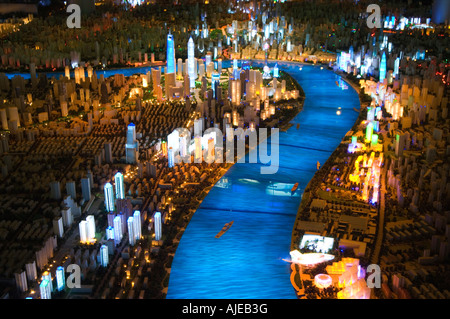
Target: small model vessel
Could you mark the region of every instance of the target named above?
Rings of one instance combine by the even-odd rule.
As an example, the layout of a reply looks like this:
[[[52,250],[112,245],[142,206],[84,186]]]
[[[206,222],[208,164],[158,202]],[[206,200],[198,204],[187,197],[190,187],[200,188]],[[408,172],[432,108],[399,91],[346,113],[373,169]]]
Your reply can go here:
[[[215,238],[219,238],[233,225],[234,221],[229,222],[231,223],[226,223],[222,229],[215,237]]]

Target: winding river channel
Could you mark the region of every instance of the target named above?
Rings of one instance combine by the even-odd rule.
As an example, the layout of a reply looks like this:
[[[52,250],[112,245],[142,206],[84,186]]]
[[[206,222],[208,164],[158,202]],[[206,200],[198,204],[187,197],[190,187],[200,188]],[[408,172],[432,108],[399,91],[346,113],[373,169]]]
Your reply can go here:
[[[317,161],[323,164],[339,144],[341,140],[356,121],[358,114],[353,108],[359,109],[360,104],[357,92],[337,75],[331,71],[319,66],[306,65],[290,62],[278,62],[278,68],[287,72],[301,85],[306,95],[303,110],[291,121],[294,125],[285,132],[279,132],[279,170],[274,174],[260,174],[261,163],[235,163],[210,191],[193,216],[182,237],[173,260],[170,277],[167,298],[246,299],[290,299],[296,297],[289,278],[289,264],[280,259],[289,257],[292,228],[304,189],[315,173]],[[220,238],[214,238],[225,224],[234,220],[232,227]],[[292,196],[290,190],[297,181],[300,186]],[[253,65],[262,66],[262,61],[253,61]],[[269,66],[273,66],[275,62],[269,62]],[[268,143],[268,149],[274,146]],[[301,128],[296,128],[298,122]]]

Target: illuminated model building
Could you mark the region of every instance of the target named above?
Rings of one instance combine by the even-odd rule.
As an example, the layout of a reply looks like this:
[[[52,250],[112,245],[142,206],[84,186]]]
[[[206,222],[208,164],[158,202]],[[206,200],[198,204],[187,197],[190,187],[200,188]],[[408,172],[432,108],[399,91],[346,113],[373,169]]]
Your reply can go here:
[[[50,292],[53,292],[53,283],[52,279],[51,274],[49,271],[45,271],[42,275],[42,280],[47,279],[49,283],[50,288]]]
[[[115,191],[116,199],[124,199],[125,197],[124,182],[124,178],[122,173],[118,172],[119,173],[116,173],[114,178],[115,180]]]
[[[122,239],[123,234],[122,233],[122,223],[121,218],[119,215],[114,218],[114,239],[115,245],[118,245]]]
[[[131,215],[127,220],[128,231],[129,239],[129,244],[134,247],[136,240],[134,232],[134,227],[133,218]]]
[[[140,239],[142,235],[141,216],[140,211],[136,210],[135,210],[133,214],[133,222],[134,232],[136,240],[138,240]]]
[[[156,212],[154,216],[154,224],[155,236],[155,240],[161,240],[161,234],[162,236],[161,229],[161,214],[160,212]]]
[[[100,254],[101,266],[103,267],[107,267],[109,261],[108,248],[106,245],[102,245],[100,248]]]
[[[169,33],[167,36],[167,59],[166,57],[167,63],[166,75],[168,73],[175,73],[175,55],[174,42],[173,35]]]
[[[174,167],[174,152],[172,147],[170,147],[168,151],[168,167],[170,168]]]
[[[65,274],[64,269],[62,266],[58,266],[56,272],[57,289],[58,291],[62,291],[65,287]]]
[[[386,56],[385,52],[383,52],[381,60],[380,68],[379,73],[379,81],[382,82],[383,82],[386,77]]]
[[[79,228],[80,242],[82,243],[86,243],[87,241],[87,222],[85,220],[81,220],[79,224]]]
[[[188,56],[187,63],[188,73],[190,81],[190,88],[195,88],[195,81],[197,77],[197,71],[195,68],[195,45],[193,40],[191,36],[188,42]]]
[[[113,212],[114,210],[114,197],[113,188],[112,184],[108,182],[109,183],[106,183],[104,187],[105,205],[107,211],[109,212]]]
[[[137,162],[138,158],[138,153],[139,145],[137,140],[136,139],[136,129],[134,124],[130,123],[127,128],[126,152],[126,162],[131,164],[135,164]]]
[[[87,227],[87,237],[89,241],[95,240],[95,220],[93,215],[89,215],[86,217]]]
[[[51,290],[49,282],[47,279],[44,279],[40,284],[40,293],[41,299],[51,299]]]

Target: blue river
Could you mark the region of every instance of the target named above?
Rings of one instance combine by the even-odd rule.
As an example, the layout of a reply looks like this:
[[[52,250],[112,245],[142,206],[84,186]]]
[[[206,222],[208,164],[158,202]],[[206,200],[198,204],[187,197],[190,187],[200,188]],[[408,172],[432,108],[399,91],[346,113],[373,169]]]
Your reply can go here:
[[[360,106],[358,95],[354,89],[333,72],[319,66],[303,65],[296,63],[278,62],[279,68],[294,77],[302,87],[306,96],[303,110],[290,122],[294,124],[287,132],[279,132],[279,170],[274,174],[260,174],[261,163],[236,163],[228,171],[210,191],[193,216],[182,237],[173,260],[167,296],[168,299],[288,299],[296,298],[289,276],[289,264],[281,260],[289,257],[292,230],[303,190],[316,172],[317,161],[323,164],[339,144],[342,138],[354,124],[359,114],[352,109]],[[218,239],[214,236],[230,221],[235,222],[224,235]],[[292,196],[290,190],[297,181],[299,185],[298,189]],[[255,60],[252,64],[262,66],[261,62]],[[273,66],[274,62],[269,62],[269,66]],[[268,142],[268,148],[274,147]],[[300,122],[300,129],[295,127]]]
[[[275,174],[260,174],[261,163],[247,163],[233,165],[211,190],[193,216],[182,237],[173,260],[167,296],[168,299],[296,299],[289,277],[289,264],[280,259],[289,257],[292,228],[304,189],[315,173],[317,161],[324,163],[356,120],[358,114],[353,108],[359,109],[359,99],[355,90],[332,71],[317,66],[286,62],[278,62],[279,68],[294,77],[302,87],[306,95],[303,110],[290,122],[294,124],[287,132],[279,132],[279,168]],[[150,71],[150,67],[97,71],[97,76],[103,74],[106,78],[119,72],[125,76]],[[232,227],[219,239],[214,236],[230,221],[234,221]],[[17,74],[29,79],[29,74],[12,73],[7,75],[10,79]],[[300,186],[292,196],[290,190],[297,181]],[[47,73],[47,77],[59,77],[63,72]],[[253,61],[253,65],[262,67],[262,61]],[[223,67],[230,67],[230,61],[224,61]],[[273,149],[269,138],[268,149]],[[271,68],[275,62],[269,62]],[[296,128],[298,122],[301,128]]]

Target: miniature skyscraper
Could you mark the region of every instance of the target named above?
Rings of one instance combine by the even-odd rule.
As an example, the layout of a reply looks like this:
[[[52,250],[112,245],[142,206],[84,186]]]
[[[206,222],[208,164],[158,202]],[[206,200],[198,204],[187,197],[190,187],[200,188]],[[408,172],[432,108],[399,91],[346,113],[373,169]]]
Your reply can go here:
[[[114,202],[113,185],[112,187],[111,183],[106,183],[104,187],[105,205],[107,211],[110,212],[114,211]]]
[[[128,231],[129,239],[129,244],[132,246],[134,246],[136,242],[136,238],[134,230],[134,223],[133,221],[134,219],[131,215],[127,220]]]
[[[58,266],[56,271],[57,289],[58,291],[62,291],[64,289],[65,285],[65,276],[64,269],[62,266]]]
[[[123,199],[125,198],[124,183],[123,174],[119,172],[115,174],[115,190],[116,198],[119,199]]]
[[[136,210],[135,210],[133,214],[133,220],[134,232],[136,240],[139,240],[141,237],[142,229],[141,222],[141,218],[140,211]]]
[[[117,245],[121,242],[122,238],[122,227],[121,218],[120,216],[116,216],[114,219],[114,239],[115,245]]]
[[[128,126],[127,131],[126,152],[126,162],[131,164],[135,164],[137,162],[138,156],[138,143],[136,139],[136,135],[135,126],[132,122]]]
[[[40,291],[41,299],[51,299],[51,291],[49,281],[46,279],[44,279],[40,284]]]
[[[193,40],[191,36],[188,42],[188,73],[190,81],[190,88],[195,88],[195,80],[197,77],[197,71],[195,68],[195,45]]]
[[[161,240],[161,214],[160,212],[156,212],[154,216],[154,224],[155,236],[155,240]]]
[[[383,82],[386,77],[386,56],[385,52],[383,52],[380,65],[379,77],[379,81],[382,82]]]
[[[109,261],[108,248],[106,245],[102,245],[100,249],[100,254],[101,266],[103,267],[107,267]]]
[[[169,33],[167,37],[167,59],[166,57],[167,63],[167,69],[166,74],[169,73],[175,73],[175,57],[174,42],[173,35]]]
[[[279,69],[277,64],[276,63],[273,69],[273,77],[278,78],[279,76]]]

